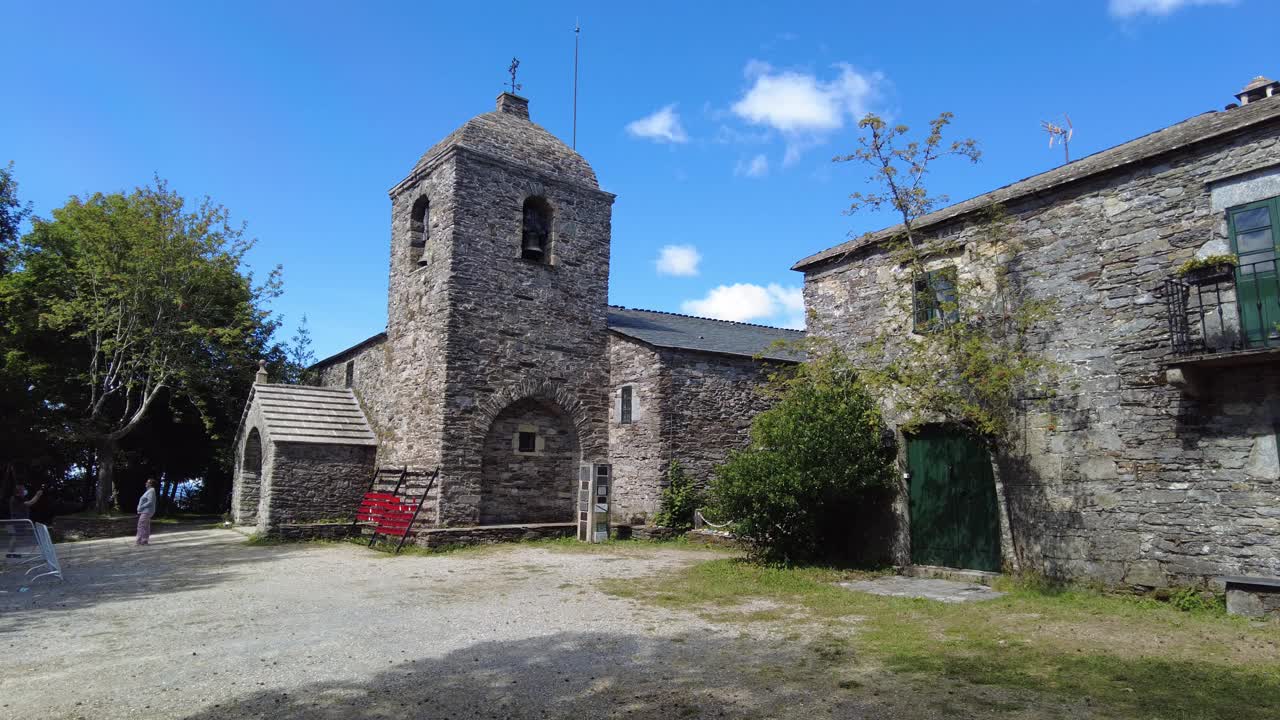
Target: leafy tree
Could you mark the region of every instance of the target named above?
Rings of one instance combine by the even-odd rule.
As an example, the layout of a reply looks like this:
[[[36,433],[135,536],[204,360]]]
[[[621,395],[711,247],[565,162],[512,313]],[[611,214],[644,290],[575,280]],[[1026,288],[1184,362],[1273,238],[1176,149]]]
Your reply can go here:
[[[910,129],[904,125],[890,126],[875,115],[867,115],[858,125],[864,132],[857,151],[833,160],[867,165],[876,191],[853,193],[848,214],[864,210],[892,210],[902,223],[887,241],[895,266],[905,269],[904,293],[886,295],[889,311],[875,340],[859,350],[863,381],[891,405],[907,431],[927,422],[952,422],[987,440],[997,442],[1008,437],[1021,397],[1047,397],[1057,374],[1057,364],[1036,350],[1035,335],[1052,318],[1056,303],[1049,299],[1035,299],[1026,291],[1023,248],[1009,232],[1009,219],[999,205],[987,208],[966,237],[975,243],[968,268],[947,267],[946,258],[964,251],[964,244],[951,237],[933,237],[919,231],[919,220],[949,200],[945,195],[930,195],[925,182],[934,162],[949,155],[977,162],[981,154],[972,138],[947,143],[942,137],[953,116],[944,112],[931,122],[924,141],[906,140]]]
[[[667,474],[667,485],[662,491],[659,509],[654,521],[659,526],[682,530],[687,530],[693,528],[694,514],[701,501],[702,495],[693,478],[686,473],[678,461],[673,460],[669,466]]]
[[[6,275],[10,267],[10,258],[16,250],[22,222],[31,215],[31,204],[18,201],[17,192],[18,185],[13,176],[13,163],[11,162],[5,167],[0,168],[0,276]]]
[[[776,375],[773,380],[779,399],[775,406],[754,418],[749,448],[732,454],[726,463],[718,469],[710,489],[717,515],[734,521],[736,530],[763,558],[792,564],[822,559],[844,545],[850,531],[850,518],[859,516],[859,505],[879,495],[876,491],[888,487],[893,477],[894,449],[883,441],[884,427],[877,401],[859,379],[849,359],[833,346],[812,343],[808,362]]]
[[[85,199],[74,197],[48,221],[35,221],[32,232],[22,239],[18,255],[20,267],[6,281],[7,289],[0,297],[23,298],[28,305],[19,315],[28,334],[58,337],[71,352],[64,374],[72,385],[44,395],[63,410],[71,435],[96,449],[97,481],[94,506],[101,513],[108,508],[119,444],[147,419],[160,400],[192,407],[211,431],[227,398],[243,398],[243,388],[233,387],[266,351],[277,323],[262,306],[280,293],[279,267],[260,285],[241,272],[243,256],[253,245],[240,228],[231,226],[227,209],[206,199],[194,208],[159,179],[130,193],[97,194]]]

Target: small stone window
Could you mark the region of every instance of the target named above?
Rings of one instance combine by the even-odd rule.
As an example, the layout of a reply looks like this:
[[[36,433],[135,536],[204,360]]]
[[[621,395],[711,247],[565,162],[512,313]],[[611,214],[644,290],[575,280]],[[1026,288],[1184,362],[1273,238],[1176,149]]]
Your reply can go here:
[[[353,387],[354,381],[354,361],[346,361],[344,369],[344,387],[349,388]]]
[[[631,424],[634,422],[633,401],[633,387],[629,385],[621,387],[620,424]]]
[[[537,449],[537,436],[536,432],[524,431],[520,431],[517,435],[517,452],[522,453],[535,453]]]
[[[425,266],[427,262],[425,251],[426,245],[429,235],[430,211],[428,197],[422,196],[417,199],[411,208],[409,234],[409,255],[410,269]]]
[[[552,217],[552,210],[545,198],[534,196],[525,200],[523,207],[521,251],[521,259],[544,263],[550,263],[550,252]]]
[[[957,273],[955,267],[946,267],[917,276],[913,281],[913,332],[918,333],[936,332],[959,321],[957,285]]]

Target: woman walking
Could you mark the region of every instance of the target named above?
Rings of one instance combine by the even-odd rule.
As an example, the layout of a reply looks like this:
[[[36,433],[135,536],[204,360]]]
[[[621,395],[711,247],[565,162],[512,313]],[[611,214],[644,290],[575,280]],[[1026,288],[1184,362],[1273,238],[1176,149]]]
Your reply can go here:
[[[138,501],[137,510],[138,515],[136,545],[148,545],[151,531],[151,520],[155,513],[157,505],[157,493],[155,487],[156,483],[154,479],[147,479],[146,484],[146,490]]]

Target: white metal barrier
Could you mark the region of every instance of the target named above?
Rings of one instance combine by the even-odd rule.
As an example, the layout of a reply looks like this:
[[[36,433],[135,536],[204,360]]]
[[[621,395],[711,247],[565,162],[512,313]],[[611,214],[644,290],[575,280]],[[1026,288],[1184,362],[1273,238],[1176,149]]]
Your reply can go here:
[[[31,581],[47,576],[53,576],[63,581],[63,574],[47,526],[27,519],[19,520],[0,520],[0,548],[4,549],[3,563],[22,566],[29,565],[25,573]]]

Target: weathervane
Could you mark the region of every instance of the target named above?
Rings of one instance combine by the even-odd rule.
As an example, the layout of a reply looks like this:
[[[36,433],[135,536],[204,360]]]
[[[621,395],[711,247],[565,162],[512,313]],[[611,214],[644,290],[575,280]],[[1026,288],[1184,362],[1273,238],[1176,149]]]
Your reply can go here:
[[[1047,121],[1042,121],[1041,126],[1049,135],[1049,147],[1052,148],[1055,140],[1060,140],[1064,148],[1064,156],[1065,162],[1070,162],[1069,155],[1069,143],[1073,134],[1073,127],[1068,115],[1065,112],[1063,115],[1066,122],[1066,128]]]
[[[516,78],[517,72],[520,62],[518,59],[513,57],[511,64],[508,69],[511,76],[511,95],[522,89],[522,85],[516,83]]]

